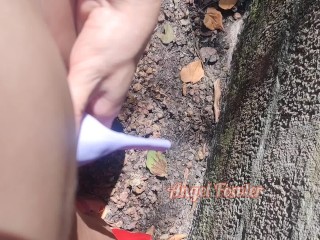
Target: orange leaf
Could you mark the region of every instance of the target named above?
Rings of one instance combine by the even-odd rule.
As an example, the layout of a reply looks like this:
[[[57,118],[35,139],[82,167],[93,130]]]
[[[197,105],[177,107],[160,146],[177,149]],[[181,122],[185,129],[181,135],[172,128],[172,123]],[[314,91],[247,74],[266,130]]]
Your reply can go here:
[[[211,30],[224,30],[222,20],[222,16],[221,12],[217,10],[214,8],[208,8],[203,22],[206,27]]]
[[[183,96],[186,96],[187,94],[187,85],[184,83],[183,82],[182,91]]]
[[[225,10],[228,10],[234,7],[236,4],[238,0],[220,0],[219,3],[219,7]]]
[[[154,236],[155,232],[155,227],[152,225],[148,230],[147,228],[146,234],[148,234],[152,236]]]
[[[219,79],[214,82],[214,106],[215,118],[215,122],[218,123],[220,116],[220,107],[221,91],[221,83],[220,79]]]
[[[188,237],[187,236],[186,234],[177,234],[173,236],[168,239],[169,240],[182,240]]]
[[[203,69],[201,60],[197,60],[193,62],[182,68],[181,72],[180,73],[181,80],[186,83],[189,82],[195,83],[201,80],[204,76],[204,71]]]

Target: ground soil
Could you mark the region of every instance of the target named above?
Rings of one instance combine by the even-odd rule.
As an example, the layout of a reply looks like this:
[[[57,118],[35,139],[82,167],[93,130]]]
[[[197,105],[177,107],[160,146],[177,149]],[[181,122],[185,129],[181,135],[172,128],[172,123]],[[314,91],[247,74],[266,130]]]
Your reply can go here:
[[[114,127],[129,134],[147,137],[159,137],[171,140],[173,144],[172,148],[164,154],[168,163],[168,178],[159,178],[151,174],[145,166],[147,151],[138,151],[116,152],[90,165],[81,168],[79,172],[79,194],[96,198],[106,201],[108,211],[105,219],[121,228],[137,231],[144,231],[152,225],[156,228],[156,239],[167,239],[168,235],[179,233],[187,233],[190,229],[197,202],[193,202],[189,199],[170,199],[170,194],[168,190],[173,185],[184,182],[190,187],[202,184],[203,178],[206,168],[206,163],[210,155],[211,140],[213,136],[215,123],[213,109],[214,91],[213,87],[216,80],[220,79],[224,90],[227,83],[229,68],[235,41],[241,25],[242,19],[234,20],[234,12],[241,12],[241,2],[237,3],[239,8],[223,12],[225,31],[208,31],[203,25],[204,14],[207,7],[217,5],[211,2],[190,3],[183,0],[164,0],[159,18],[159,23],[138,67],[126,102],[117,122]],[[199,82],[195,84],[190,83],[186,84],[186,95],[183,94],[183,85],[179,75],[181,68],[199,57],[203,59],[206,76]],[[167,45],[163,44],[157,35],[162,32],[164,23],[170,23],[175,33],[175,40]],[[213,47],[217,52],[208,60],[198,55],[202,47]]]

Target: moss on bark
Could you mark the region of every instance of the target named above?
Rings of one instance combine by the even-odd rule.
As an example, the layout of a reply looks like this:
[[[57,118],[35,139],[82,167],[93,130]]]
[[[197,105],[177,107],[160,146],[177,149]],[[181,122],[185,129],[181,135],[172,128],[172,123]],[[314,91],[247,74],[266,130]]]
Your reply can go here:
[[[189,239],[320,239],[320,231],[318,227],[320,223],[320,157],[320,43],[319,39],[320,25],[320,0],[313,1],[289,0],[254,0],[251,5],[251,9],[234,56],[231,79],[225,112],[213,145],[213,157],[208,163],[206,180],[215,183],[224,182],[236,186],[248,183],[263,186],[265,190],[258,199],[239,199],[211,198],[202,200],[197,211]]]

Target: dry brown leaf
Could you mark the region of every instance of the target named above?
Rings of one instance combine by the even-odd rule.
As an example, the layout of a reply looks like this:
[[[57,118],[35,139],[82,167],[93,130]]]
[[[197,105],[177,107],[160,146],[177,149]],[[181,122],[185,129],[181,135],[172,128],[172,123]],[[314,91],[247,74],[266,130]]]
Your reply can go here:
[[[205,157],[205,154],[203,150],[203,147],[200,147],[199,151],[198,149],[198,158],[201,162]]]
[[[181,80],[185,83],[190,82],[195,83],[201,80],[204,76],[204,69],[203,69],[201,60],[197,60],[193,62],[188,64],[187,66],[183,67],[180,73]]]
[[[184,83],[183,82],[182,91],[183,96],[186,96],[187,94],[187,85]]]
[[[219,11],[214,8],[208,8],[206,13],[205,16],[204,21],[203,21],[205,26],[209,29],[213,31],[214,30],[224,30],[222,19],[222,15],[220,11]]]
[[[184,178],[183,185],[187,185],[185,184],[187,183],[190,172],[189,168],[185,168],[184,174]]]
[[[105,219],[110,212],[111,212],[110,207],[109,209],[106,205],[101,215],[101,218],[104,219]]]
[[[219,7],[225,10],[228,10],[234,7],[236,4],[238,0],[220,0],[219,3]]]
[[[215,118],[215,122],[218,123],[220,115],[220,107],[221,91],[221,83],[220,79],[219,79],[214,82],[214,108]]]
[[[147,229],[146,234],[148,234],[152,236],[153,237],[155,233],[155,227],[152,225],[151,227]]]
[[[168,239],[169,240],[182,240],[188,237],[187,236],[186,234],[177,234],[173,236]]]

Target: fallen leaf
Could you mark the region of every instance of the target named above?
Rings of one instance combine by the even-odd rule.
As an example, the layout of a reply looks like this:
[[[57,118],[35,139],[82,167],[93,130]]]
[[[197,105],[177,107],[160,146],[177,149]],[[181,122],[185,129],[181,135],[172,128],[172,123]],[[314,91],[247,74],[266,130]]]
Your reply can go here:
[[[168,23],[167,22],[164,26],[164,35],[163,33],[159,34],[158,35],[158,36],[160,39],[164,44],[168,44],[175,40],[175,36],[172,26]]]
[[[218,30],[224,30],[222,20],[222,16],[221,12],[217,10],[214,8],[208,8],[206,13],[205,16],[204,21],[203,21],[205,26],[212,31],[217,29]]]
[[[186,234],[177,234],[173,236],[168,239],[169,240],[182,240],[188,237],[187,236]]]
[[[155,233],[155,227],[152,225],[151,227],[147,229],[146,234],[148,234],[152,236],[153,237]]]
[[[115,227],[112,228],[122,228],[123,226],[123,221],[121,220],[119,221],[116,223],[115,222]]]
[[[236,4],[238,0],[220,0],[219,3],[219,7],[225,10],[228,10],[234,7]]]
[[[241,19],[242,17],[242,15],[240,13],[236,12],[233,16],[234,19],[237,20]]]
[[[221,91],[221,83],[220,79],[219,79],[214,82],[214,108],[215,118],[215,122],[217,123],[219,122],[220,112],[220,107]]]
[[[187,85],[184,83],[183,82],[182,91],[183,96],[186,96],[187,94]]]
[[[160,240],[167,240],[169,238],[169,234],[164,234],[160,236]]]
[[[183,67],[180,73],[181,80],[185,83],[190,82],[195,83],[201,80],[204,76],[204,71],[203,69],[201,60],[197,60],[193,62],[188,64],[187,66]]]
[[[101,215],[101,218],[104,219],[111,213],[111,209],[110,208],[106,206],[103,211]]]
[[[204,159],[205,157],[205,155],[203,151],[203,148],[200,148],[198,151],[198,158],[200,161]]]
[[[153,174],[160,177],[167,177],[167,163],[165,159],[163,154],[159,152],[153,151],[148,151],[147,156],[146,166],[150,171]]]
[[[184,186],[187,182],[190,172],[189,168],[185,168],[184,175],[184,179],[183,184]]]

